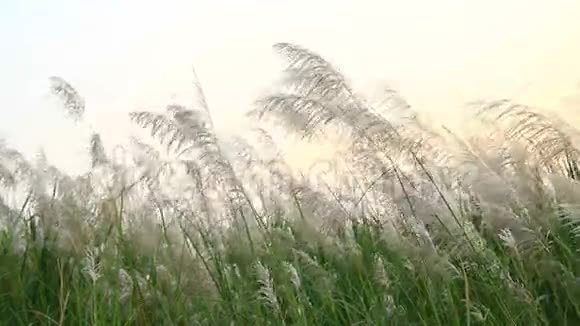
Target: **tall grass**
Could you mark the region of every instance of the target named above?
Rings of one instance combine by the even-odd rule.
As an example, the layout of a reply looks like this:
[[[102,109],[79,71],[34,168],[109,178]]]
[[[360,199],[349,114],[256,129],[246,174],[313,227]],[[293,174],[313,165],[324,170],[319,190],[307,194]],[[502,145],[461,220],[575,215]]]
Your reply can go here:
[[[51,166],[42,154],[32,163],[4,143],[0,144],[0,181],[2,188],[0,246],[0,324],[5,325],[524,325],[576,325],[580,323],[579,238],[580,234],[577,131],[560,121],[546,117],[528,107],[504,101],[480,103],[473,119],[482,123],[478,134],[467,137],[425,123],[394,90],[385,90],[386,98],[375,102],[356,93],[338,70],[316,53],[292,44],[279,44],[275,47],[288,62],[281,87],[258,101],[250,122],[262,122],[246,135],[227,140],[216,133],[200,82],[194,83],[198,101],[191,107],[173,103],[163,112],[132,112],[131,119],[150,131],[156,146],[135,138],[123,164],[109,156],[97,132],[90,139],[91,166],[86,174],[72,177]],[[326,171],[303,175],[286,163],[274,135],[282,130],[286,135],[311,140],[326,138],[342,146],[334,160],[328,162]],[[81,124],[86,102],[64,79],[52,77],[52,90],[64,100],[65,113]]]

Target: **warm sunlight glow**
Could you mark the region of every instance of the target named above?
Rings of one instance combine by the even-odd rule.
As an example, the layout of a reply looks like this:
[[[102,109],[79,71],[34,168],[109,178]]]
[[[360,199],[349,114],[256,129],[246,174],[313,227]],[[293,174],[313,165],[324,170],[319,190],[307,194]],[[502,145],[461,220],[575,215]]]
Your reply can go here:
[[[132,132],[126,116],[131,110],[161,107],[172,99],[187,101],[191,98],[191,67],[195,66],[205,90],[218,128],[226,133],[245,128],[242,116],[277,77],[280,69],[270,46],[276,42],[295,42],[317,51],[338,66],[355,84],[362,93],[384,82],[395,87],[420,111],[452,126],[460,122],[463,103],[474,100],[508,98],[570,115],[576,103],[562,100],[575,97],[580,73],[580,3],[576,1],[422,1],[272,1],[166,1],[156,4],[146,1],[101,1],[93,4],[58,0],[3,3],[0,8],[0,50],[4,57],[0,65],[0,86],[3,118],[0,122],[1,134],[26,153],[34,153],[41,145],[58,166],[78,171],[78,155],[85,151],[85,137],[55,112],[56,108],[46,92],[46,78],[51,75],[63,76],[77,87],[89,104],[86,115],[93,128],[100,131],[108,144],[119,142]]]

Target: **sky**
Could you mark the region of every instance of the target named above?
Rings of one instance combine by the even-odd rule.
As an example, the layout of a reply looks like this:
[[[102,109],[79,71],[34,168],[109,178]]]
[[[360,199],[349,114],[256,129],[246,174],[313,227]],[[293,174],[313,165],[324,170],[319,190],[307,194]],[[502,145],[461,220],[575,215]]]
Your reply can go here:
[[[192,71],[194,67],[202,84],[217,127],[224,134],[238,133],[248,127],[243,115],[280,75],[281,69],[271,45],[278,42],[296,43],[317,52],[336,65],[362,93],[385,84],[395,88],[417,109],[448,125],[461,125],[462,105],[471,100],[509,98],[574,118],[580,103],[580,0],[490,0],[484,1],[440,0],[274,1],[242,0],[185,1],[107,0],[96,1],[60,0],[0,0],[0,137],[29,156],[43,147],[51,163],[74,174],[86,168],[89,131],[98,131],[107,145],[123,142],[136,128],[126,119],[130,111],[161,108],[171,101],[192,101]],[[48,90],[48,76],[62,76],[81,93],[87,102],[86,122],[77,126],[64,117],[58,103]]]

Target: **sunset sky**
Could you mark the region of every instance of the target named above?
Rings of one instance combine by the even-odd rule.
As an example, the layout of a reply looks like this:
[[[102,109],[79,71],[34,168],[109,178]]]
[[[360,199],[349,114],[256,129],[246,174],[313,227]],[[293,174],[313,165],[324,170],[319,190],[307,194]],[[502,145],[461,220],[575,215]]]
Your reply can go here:
[[[275,42],[293,42],[316,51],[341,68],[359,90],[366,91],[386,83],[396,88],[418,109],[448,124],[458,124],[464,102],[480,99],[512,98],[573,117],[580,104],[580,0],[408,1],[340,1],[250,1],[246,0],[230,1],[123,1],[5,0],[0,2],[0,136],[13,146],[30,155],[43,146],[51,162],[73,173],[82,170],[86,165],[88,127],[101,132],[107,144],[119,143],[131,133],[126,114],[133,110],[161,107],[173,98],[184,102],[191,101],[191,69],[195,65],[220,132],[235,133],[246,126],[240,117],[279,75],[280,69],[271,47]],[[61,76],[71,83],[87,99],[87,125],[76,126],[64,118],[55,100],[48,94],[48,78],[51,74]]]

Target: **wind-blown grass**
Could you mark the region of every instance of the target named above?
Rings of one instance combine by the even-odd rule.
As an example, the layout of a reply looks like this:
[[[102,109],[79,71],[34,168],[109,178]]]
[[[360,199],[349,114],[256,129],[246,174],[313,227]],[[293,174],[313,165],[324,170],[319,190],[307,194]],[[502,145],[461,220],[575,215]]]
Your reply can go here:
[[[259,100],[251,116],[263,123],[250,134],[225,139],[216,133],[200,83],[196,82],[197,101],[192,108],[172,103],[163,114],[142,111],[130,114],[138,125],[149,130],[157,146],[137,138],[126,151],[131,161],[122,164],[110,158],[97,132],[89,139],[90,168],[86,174],[72,178],[50,165],[44,155],[29,163],[16,151],[0,142],[0,219],[0,324],[5,325],[414,325],[576,325],[580,323],[580,223],[577,142],[573,128],[522,105],[501,101],[482,104],[473,118],[495,122],[469,138],[426,124],[394,90],[386,90],[387,100],[371,101],[356,93],[338,70],[316,53],[292,44],[277,44],[276,48],[289,62],[281,88]],[[287,164],[266,121],[271,117],[289,135],[310,139],[329,137],[343,148],[324,172],[304,176]],[[86,103],[69,83],[53,76],[51,89],[63,100],[67,115],[82,122]]]
[[[393,228],[372,222],[356,222],[338,227],[336,237],[325,236],[302,220],[280,221],[268,226],[264,236],[233,230],[222,238],[208,234],[202,228],[184,237],[192,242],[160,239],[152,249],[145,252],[130,235],[119,237],[116,241],[80,254],[55,248],[45,241],[35,242],[32,234],[24,251],[18,248],[11,232],[2,232],[1,264],[2,324],[154,324],[291,324],[295,325],[380,324],[456,325],[477,324],[493,325],[528,324],[575,325],[578,321],[579,296],[577,252],[574,224],[560,222],[552,232],[530,231],[534,238],[519,244],[510,230],[502,230],[498,239],[481,237],[471,226],[469,234],[477,245],[477,251],[454,248],[455,238],[440,238],[433,243],[425,239],[427,231],[408,229],[409,235],[399,234]],[[573,217],[544,216],[555,221],[564,221]]]

